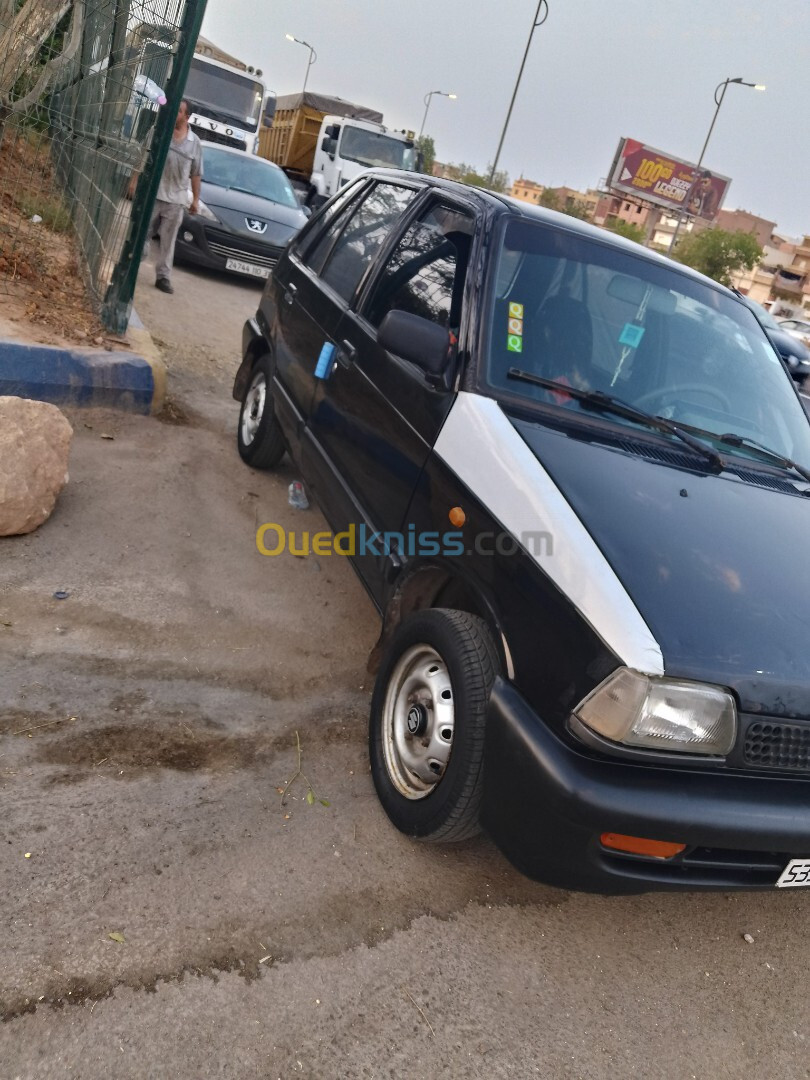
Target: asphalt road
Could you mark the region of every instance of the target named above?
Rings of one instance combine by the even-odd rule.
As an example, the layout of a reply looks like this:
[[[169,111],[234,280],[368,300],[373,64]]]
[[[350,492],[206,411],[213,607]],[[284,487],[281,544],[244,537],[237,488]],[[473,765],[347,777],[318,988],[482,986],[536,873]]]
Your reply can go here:
[[[344,561],[261,557],[253,544],[256,524],[274,520],[289,528],[321,527],[318,513],[288,507],[289,465],[275,475],[249,472],[236,456],[228,381],[238,360],[240,324],[257,303],[257,287],[178,270],[173,298],[154,291],[145,267],[136,301],[141,316],[165,346],[177,407],[173,422],[76,412],[70,482],[49,522],[30,537],[2,541],[0,549],[0,795],[3,812],[0,851],[0,1077],[7,1078],[397,1078],[807,1077],[808,1073],[807,896],[802,890],[742,895],[655,895],[626,899],[567,894],[523,880],[485,838],[449,848],[413,843],[392,830],[375,800],[367,767],[366,722],[370,689],[364,661],[377,633],[376,615]],[[297,771],[296,732],[307,779],[330,806],[307,805],[305,780],[294,781],[284,806],[279,791]]]

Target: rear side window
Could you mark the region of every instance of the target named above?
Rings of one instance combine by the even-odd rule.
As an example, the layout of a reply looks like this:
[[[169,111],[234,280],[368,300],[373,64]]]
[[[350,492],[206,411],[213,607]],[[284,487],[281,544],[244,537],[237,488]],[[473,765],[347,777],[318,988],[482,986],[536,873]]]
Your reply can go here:
[[[376,256],[390,232],[416,194],[415,190],[382,183],[374,186],[343,226],[326,258],[321,274],[322,280],[347,301],[351,299],[362,277]]]
[[[358,188],[347,189],[324,210],[323,220],[313,229],[305,229],[295,243],[300,260],[316,273],[320,273],[326,258],[340,232],[346,223],[350,214],[355,210],[362,196],[357,197]]]
[[[365,317],[375,326],[379,326],[386,314],[392,310],[405,311],[457,331],[461,320],[461,303],[474,226],[473,220],[469,215],[444,205],[434,205],[411,224],[389,259],[371,298]]]

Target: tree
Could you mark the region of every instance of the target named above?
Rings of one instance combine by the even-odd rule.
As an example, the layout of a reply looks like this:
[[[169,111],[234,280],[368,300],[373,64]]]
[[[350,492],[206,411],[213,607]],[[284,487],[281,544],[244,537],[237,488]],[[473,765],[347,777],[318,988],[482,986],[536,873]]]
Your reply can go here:
[[[459,181],[473,186],[485,188],[497,192],[506,192],[510,186],[510,178],[504,170],[496,170],[491,183],[489,177],[491,170],[491,164],[487,166],[485,173],[480,173],[472,166],[466,163],[450,166],[457,174]]]
[[[553,188],[545,188],[541,193],[539,197],[539,205],[545,208],[558,211],[561,211],[560,199],[558,194]]]
[[[590,212],[586,203],[569,196],[566,200],[564,207],[562,207],[562,213],[580,220],[589,220],[590,216]]]
[[[616,234],[640,244],[644,244],[646,237],[646,232],[644,227],[638,224],[617,218],[608,224],[608,228]]]
[[[421,172],[432,176],[433,167],[435,160],[435,146],[433,138],[428,135],[424,135],[416,140],[415,145],[417,152],[422,158]]]
[[[762,249],[753,233],[747,233],[740,230],[730,232],[716,227],[687,235],[676,244],[674,258],[725,285],[730,285],[733,273],[742,269],[750,270],[762,257]]]

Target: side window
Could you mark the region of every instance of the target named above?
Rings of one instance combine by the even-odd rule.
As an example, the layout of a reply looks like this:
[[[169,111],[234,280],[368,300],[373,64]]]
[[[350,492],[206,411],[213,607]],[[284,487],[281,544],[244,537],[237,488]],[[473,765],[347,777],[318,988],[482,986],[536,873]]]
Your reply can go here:
[[[474,227],[473,219],[469,215],[442,205],[434,205],[409,227],[386,265],[370,299],[365,317],[375,326],[379,326],[387,312],[394,310],[406,311],[457,332],[461,321],[461,304]]]
[[[351,299],[363,275],[379,251],[390,231],[417,193],[413,189],[398,187],[384,182],[375,185],[345,225],[329,255],[321,275],[324,282],[328,284],[347,301]]]
[[[357,187],[336,199],[324,212],[324,217],[318,230],[295,242],[302,262],[318,275],[336,239],[348,219],[362,200],[363,195],[357,196]]]

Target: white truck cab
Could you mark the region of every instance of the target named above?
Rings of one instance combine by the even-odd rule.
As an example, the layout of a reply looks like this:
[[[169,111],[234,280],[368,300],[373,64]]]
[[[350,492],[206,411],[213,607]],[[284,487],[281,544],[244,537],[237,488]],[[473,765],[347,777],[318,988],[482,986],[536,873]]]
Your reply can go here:
[[[307,202],[312,206],[317,206],[366,169],[376,167],[392,168],[413,171],[417,169],[416,150],[412,133],[391,130],[377,122],[328,114],[323,119],[316,147]]]

